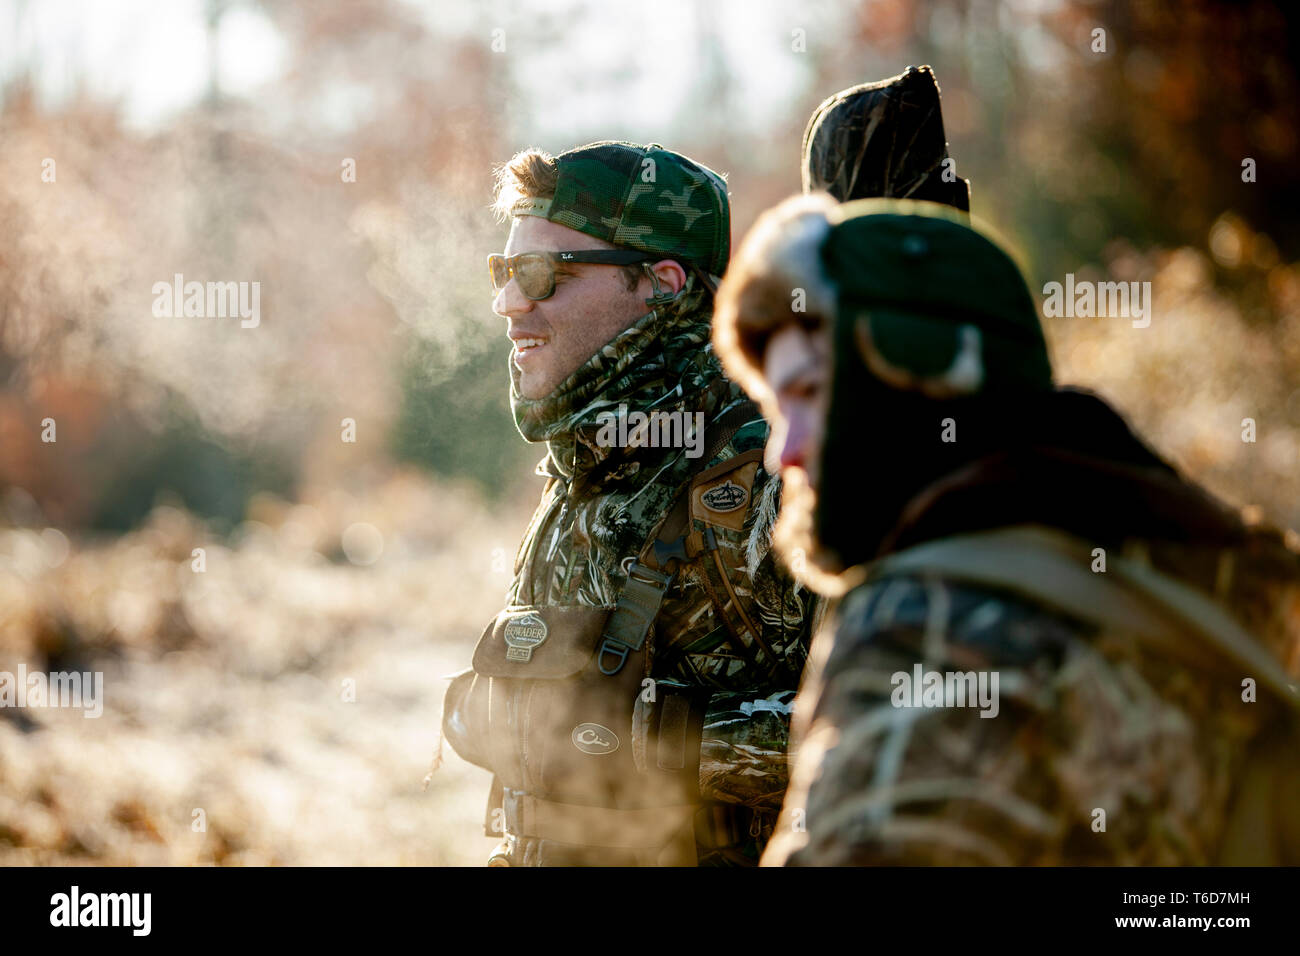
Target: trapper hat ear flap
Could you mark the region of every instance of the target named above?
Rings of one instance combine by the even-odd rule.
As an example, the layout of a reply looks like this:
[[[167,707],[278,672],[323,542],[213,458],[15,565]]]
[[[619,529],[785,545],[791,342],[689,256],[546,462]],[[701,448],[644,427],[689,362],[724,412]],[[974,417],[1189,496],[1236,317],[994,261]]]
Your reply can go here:
[[[910,67],[899,76],[842,90],[822,102],[811,116],[802,141],[804,192],[824,190],[841,201],[881,197],[932,201],[970,212],[970,182],[957,176],[947,150],[938,85],[930,66]]]

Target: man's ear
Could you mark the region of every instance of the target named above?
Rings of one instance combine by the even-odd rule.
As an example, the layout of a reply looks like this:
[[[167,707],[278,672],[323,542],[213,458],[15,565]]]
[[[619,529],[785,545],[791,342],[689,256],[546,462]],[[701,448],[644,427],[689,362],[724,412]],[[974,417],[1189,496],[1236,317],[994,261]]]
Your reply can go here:
[[[651,270],[657,278],[661,290],[675,294],[681,290],[686,281],[686,273],[683,267],[677,262],[673,260],[663,260],[652,265]]]

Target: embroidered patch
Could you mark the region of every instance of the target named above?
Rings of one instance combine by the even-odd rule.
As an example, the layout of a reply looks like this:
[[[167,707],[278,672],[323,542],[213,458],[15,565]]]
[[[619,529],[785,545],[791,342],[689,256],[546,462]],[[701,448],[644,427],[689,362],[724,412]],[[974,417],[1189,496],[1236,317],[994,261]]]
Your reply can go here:
[[[597,755],[612,753],[620,747],[620,741],[616,734],[608,728],[596,723],[586,722],[575,727],[571,735],[572,742],[576,748],[585,753]]]
[[[722,484],[709,489],[702,494],[701,501],[708,510],[720,513],[732,512],[742,507],[748,502],[749,494],[744,487],[732,481],[728,480]]]
[[[528,613],[511,618],[504,626],[503,636],[508,648],[506,655],[507,660],[522,662],[527,662],[531,660],[533,649],[545,641],[548,631],[545,621],[536,614]]]

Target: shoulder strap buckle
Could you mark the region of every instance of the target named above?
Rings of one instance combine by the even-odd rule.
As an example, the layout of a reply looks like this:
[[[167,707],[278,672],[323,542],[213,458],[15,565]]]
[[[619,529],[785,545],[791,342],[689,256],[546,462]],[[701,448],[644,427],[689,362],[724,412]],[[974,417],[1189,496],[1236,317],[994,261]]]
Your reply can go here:
[[[658,571],[629,558],[624,563],[627,579],[608,624],[598,657],[598,666],[601,673],[612,676],[618,673],[625,664],[629,653],[641,650],[651,626],[658,613],[665,594],[675,575]],[[606,665],[606,655],[613,656],[618,662],[611,669]]]

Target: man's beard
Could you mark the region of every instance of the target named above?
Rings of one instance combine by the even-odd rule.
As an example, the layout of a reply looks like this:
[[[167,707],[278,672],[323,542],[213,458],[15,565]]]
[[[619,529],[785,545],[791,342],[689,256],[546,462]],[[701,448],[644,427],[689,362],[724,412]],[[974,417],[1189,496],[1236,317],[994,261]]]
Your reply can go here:
[[[773,544],[783,563],[799,581],[818,593],[832,597],[840,596],[846,589],[847,583],[839,577],[845,569],[832,552],[822,547],[815,536],[815,522],[818,496],[807,480],[807,474],[801,469],[785,469],[782,476],[782,501],[777,521],[773,531]]]

